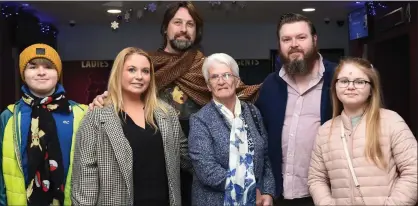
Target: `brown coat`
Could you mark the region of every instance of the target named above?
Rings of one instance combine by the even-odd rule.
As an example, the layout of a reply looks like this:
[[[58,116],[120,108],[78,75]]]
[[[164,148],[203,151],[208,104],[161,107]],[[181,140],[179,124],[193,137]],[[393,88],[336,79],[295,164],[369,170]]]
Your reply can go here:
[[[388,165],[386,169],[380,169],[372,162],[367,159],[364,152],[366,142],[365,137],[366,126],[365,117],[360,121],[357,128],[353,131],[350,119],[343,113],[335,119],[331,135],[330,135],[331,120],[320,127],[316,141],[313,149],[311,162],[308,179],[308,184],[310,192],[316,205],[415,205],[417,201],[417,141],[403,119],[395,112],[381,108],[381,133],[380,142],[382,151],[385,156],[384,160]],[[345,128],[345,132],[347,139],[347,150],[350,156],[353,170],[360,186],[356,188],[354,184],[355,183],[346,156],[341,136],[341,119]]]

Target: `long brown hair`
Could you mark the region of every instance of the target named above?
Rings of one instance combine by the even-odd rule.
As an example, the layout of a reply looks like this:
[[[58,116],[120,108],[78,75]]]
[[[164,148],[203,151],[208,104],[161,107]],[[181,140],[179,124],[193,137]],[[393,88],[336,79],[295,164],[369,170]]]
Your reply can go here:
[[[151,60],[149,55],[141,49],[133,47],[128,47],[119,52],[119,53],[114,61],[110,74],[107,88],[109,95],[107,99],[106,97],[105,105],[113,104],[116,114],[122,111],[124,104],[122,95],[122,83],[121,85],[123,68],[126,60],[130,55],[136,54],[141,55],[147,58],[150,63],[150,81],[149,86],[145,92],[141,97],[145,104],[145,121],[156,129],[157,129],[154,119],[154,112],[156,109],[160,109],[165,112],[167,112],[167,110],[164,106],[157,98],[157,90],[155,80],[154,71],[154,67]]]
[[[163,48],[167,46],[167,29],[170,22],[174,17],[177,12],[180,8],[184,8],[187,9],[190,15],[193,19],[195,21],[196,27],[196,37],[193,43],[193,45],[199,45],[202,39],[203,29],[203,20],[201,16],[195,6],[189,1],[184,1],[180,2],[171,3],[165,12],[162,23],[160,28],[160,32],[163,38]]]
[[[380,117],[380,110],[383,106],[381,93],[380,78],[378,72],[368,60],[360,58],[348,57],[343,59],[342,59],[336,69],[334,76],[332,80],[331,88],[331,92],[333,111],[333,116],[331,126],[331,130],[335,119],[338,115],[340,115],[343,109],[343,106],[341,102],[338,98],[336,92],[336,85],[338,76],[341,70],[344,65],[349,64],[353,65],[362,70],[368,77],[370,81],[371,90],[371,94],[366,103],[365,111],[366,123],[366,141],[365,154],[367,158],[373,162],[376,166],[385,168],[387,164],[384,159],[384,155],[381,149],[379,139],[381,130]]]

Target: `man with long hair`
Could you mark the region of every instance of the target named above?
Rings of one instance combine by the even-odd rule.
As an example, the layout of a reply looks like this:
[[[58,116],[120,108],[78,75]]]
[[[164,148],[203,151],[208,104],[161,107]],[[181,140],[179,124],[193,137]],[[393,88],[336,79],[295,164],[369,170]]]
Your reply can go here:
[[[179,116],[181,126],[186,136],[188,136],[189,130],[189,119],[190,115],[200,110],[200,108],[211,100],[211,93],[208,88],[202,73],[202,67],[205,57],[199,49],[203,31],[203,20],[194,5],[190,2],[175,2],[169,6],[165,13],[161,27],[160,32],[163,38],[163,46],[156,51],[149,53],[155,68],[156,82],[159,89],[159,96],[176,109]],[[241,82],[237,90],[237,95],[241,100],[254,101],[257,96],[258,90],[260,85],[247,86]],[[186,172],[182,172],[182,190],[183,206],[190,205],[192,175]],[[107,95],[107,91],[103,94],[96,97],[94,101],[90,105],[90,110],[95,106],[103,106],[103,100]]]
[[[331,118],[332,112],[329,94],[329,88],[336,64],[324,60],[317,50],[317,35],[315,27],[309,19],[303,15],[290,13],[283,15],[277,26],[277,34],[280,60],[282,61],[282,67],[267,77],[259,93],[259,97],[256,104],[263,116],[269,139],[269,155],[276,184],[276,193],[279,197],[277,205],[314,205],[307,184],[307,180],[312,148],[319,126]]]
[[[203,31],[203,21],[197,10],[192,3],[188,2],[173,3],[165,12],[160,31],[163,38],[163,47],[154,52],[150,53],[152,59],[156,69],[156,78],[158,86],[160,90],[160,96],[171,104],[175,99],[173,93],[168,91],[177,90],[182,93],[181,106],[174,104],[180,112],[179,117],[182,123],[184,132],[188,135],[188,121],[190,114],[197,112],[202,106],[209,102],[211,98],[211,94],[208,89],[201,69],[205,58],[204,54],[199,50]],[[253,101],[256,97],[259,85],[247,86],[241,83],[237,92],[241,99]]]

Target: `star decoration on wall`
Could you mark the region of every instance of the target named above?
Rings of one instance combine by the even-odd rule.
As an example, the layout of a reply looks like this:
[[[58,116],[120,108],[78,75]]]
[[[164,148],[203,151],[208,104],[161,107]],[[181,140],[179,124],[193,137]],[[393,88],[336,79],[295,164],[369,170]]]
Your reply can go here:
[[[113,21],[112,23],[111,21],[111,28],[115,30],[119,28],[119,23],[117,21]]]
[[[155,12],[157,9],[157,4],[153,2],[154,3],[150,3],[148,6],[148,10],[152,11],[150,12]]]

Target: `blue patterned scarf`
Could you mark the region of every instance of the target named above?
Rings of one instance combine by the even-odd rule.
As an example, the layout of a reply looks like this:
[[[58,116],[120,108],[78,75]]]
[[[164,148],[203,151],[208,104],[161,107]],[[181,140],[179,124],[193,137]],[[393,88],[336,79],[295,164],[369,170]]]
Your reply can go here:
[[[237,97],[234,111],[235,115],[227,108],[223,105],[215,101],[215,103],[228,123],[231,127],[229,153],[229,168],[225,188],[224,206],[233,206],[237,205],[242,206],[250,205],[253,206],[256,202],[256,182],[255,180],[253,159],[254,153],[254,145],[251,139],[247,138],[247,127],[243,119],[241,112],[241,103]]]

